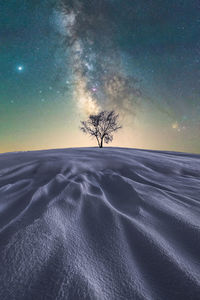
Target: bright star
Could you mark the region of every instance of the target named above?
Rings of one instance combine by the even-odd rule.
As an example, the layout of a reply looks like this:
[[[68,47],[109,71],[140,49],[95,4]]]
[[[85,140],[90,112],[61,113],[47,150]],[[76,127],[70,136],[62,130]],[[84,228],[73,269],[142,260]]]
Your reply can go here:
[[[17,68],[18,71],[21,72],[23,71],[24,67],[21,65],[20,64]]]

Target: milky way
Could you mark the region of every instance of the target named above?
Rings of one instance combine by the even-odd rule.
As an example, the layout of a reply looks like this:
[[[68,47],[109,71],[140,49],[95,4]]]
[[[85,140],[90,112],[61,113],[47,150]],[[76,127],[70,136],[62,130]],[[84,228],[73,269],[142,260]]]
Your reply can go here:
[[[118,43],[119,30],[118,21],[118,10],[114,1],[96,1],[62,1],[55,11],[55,22],[59,29],[60,34],[64,37],[63,45],[70,53],[70,61],[73,74],[73,79],[75,83],[74,97],[79,109],[86,113],[93,113],[98,111],[103,108],[108,109],[116,109],[122,113],[129,113],[133,116],[136,110],[141,95],[141,91],[139,85],[139,80],[130,75],[125,72]]]
[[[176,87],[168,76],[169,64],[173,74],[173,59],[177,68],[183,59],[184,68],[188,67],[185,61],[185,56],[190,47],[186,42],[187,38],[195,46],[191,51],[195,52],[196,61],[192,64],[199,65],[197,46],[192,34],[199,29],[199,18],[195,19],[197,29],[190,21],[192,17],[191,10],[199,7],[197,2],[178,1],[172,5],[167,3],[163,6],[159,0],[155,5],[151,0],[147,6],[144,1],[112,1],[104,0],[84,1],[76,0],[72,1],[62,0],[57,7],[57,16],[59,20],[61,34],[65,36],[64,47],[71,51],[71,64],[76,82],[75,97],[79,108],[88,113],[103,108],[114,108],[126,114],[130,113],[133,117],[137,111],[138,105],[142,100],[155,103],[158,110],[169,117],[172,122],[183,122],[187,112],[187,103],[189,99],[180,104],[182,100],[180,94],[185,92],[183,84],[186,79],[182,74],[175,74]],[[162,77],[158,80],[165,85],[160,98],[159,91],[157,95],[148,91],[148,84],[144,82],[141,89],[140,83],[144,78],[149,67],[154,76],[155,60],[150,67],[148,60],[151,55],[158,59],[157,66],[157,73]],[[143,65],[144,70],[134,65],[135,58],[137,58],[140,51],[145,54],[143,59],[147,61],[147,66]],[[167,84],[174,90],[170,100],[165,96]],[[167,63],[166,69],[160,70],[158,66],[161,54],[164,58],[160,66],[164,68]],[[200,74],[195,69],[196,77]],[[180,57],[176,56],[180,51]],[[141,56],[138,60],[141,64]],[[180,116],[180,105],[182,112]]]

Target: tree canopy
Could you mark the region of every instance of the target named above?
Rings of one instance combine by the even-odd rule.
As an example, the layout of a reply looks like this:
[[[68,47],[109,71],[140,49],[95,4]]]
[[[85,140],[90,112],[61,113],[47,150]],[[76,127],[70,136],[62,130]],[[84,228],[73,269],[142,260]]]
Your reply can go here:
[[[99,148],[102,148],[104,142],[108,144],[110,142],[113,140],[113,133],[123,127],[119,124],[119,114],[116,114],[113,110],[111,111],[102,111],[97,114],[93,115],[95,114],[89,116],[88,120],[85,121],[81,121],[81,125],[82,125],[80,129],[85,133],[90,135],[91,136],[96,138]]]

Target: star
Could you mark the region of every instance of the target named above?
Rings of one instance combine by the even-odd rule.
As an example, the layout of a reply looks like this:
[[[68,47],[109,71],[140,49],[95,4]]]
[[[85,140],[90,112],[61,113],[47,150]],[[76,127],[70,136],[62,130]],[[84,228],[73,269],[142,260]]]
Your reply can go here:
[[[20,72],[21,72],[25,69],[24,68],[22,65],[18,65],[20,66],[17,66],[17,70]]]
[[[173,123],[172,126],[173,129],[178,130],[179,129],[179,125],[177,121]]]

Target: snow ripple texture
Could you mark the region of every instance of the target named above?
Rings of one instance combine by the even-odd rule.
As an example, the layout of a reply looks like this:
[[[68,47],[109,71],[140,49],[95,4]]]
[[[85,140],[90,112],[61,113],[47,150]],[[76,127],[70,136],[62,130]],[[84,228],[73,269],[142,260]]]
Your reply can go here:
[[[200,155],[180,153],[117,148],[98,149],[94,148],[68,149],[0,154],[0,300],[43,300],[48,299],[57,300],[61,299],[90,300],[147,299],[149,300],[200,299]]]

